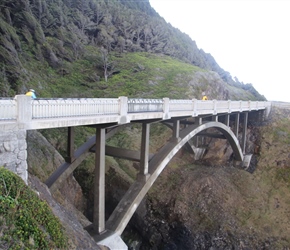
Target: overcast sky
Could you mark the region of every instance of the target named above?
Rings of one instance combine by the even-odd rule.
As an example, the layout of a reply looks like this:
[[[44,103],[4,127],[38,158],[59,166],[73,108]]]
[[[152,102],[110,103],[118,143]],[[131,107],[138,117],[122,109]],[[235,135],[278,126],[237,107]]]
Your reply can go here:
[[[290,102],[290,84],[289,80],[290,68],[290,0],[149,0],[152,7],[169,23],[183,32],[189,35],[197,44],[198,48],[202,49],[213,56],[220,67],[229,72],[234,77],[236,76],[240,82],[247,83],[252,83],[256,90],[263,95],[269,100],[285,101]]]

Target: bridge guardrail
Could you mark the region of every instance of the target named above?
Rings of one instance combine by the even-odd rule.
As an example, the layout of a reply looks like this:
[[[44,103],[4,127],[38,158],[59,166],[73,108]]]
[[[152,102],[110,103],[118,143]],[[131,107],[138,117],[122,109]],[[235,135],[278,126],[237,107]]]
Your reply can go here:
[[[17,107],[16,100],[12,98],[1,98],[0,101],[0,111],[1,117],[0,115],[0,120],[16,120],[17,116]]]
[[[107,115],[113,115],[125,118],[129,113],[159,112],[163,112],[163,119],[170,118],[171,114],[179,112],[188,115],[196,116],[206,114],[213,114],[249,111],[253,110],[264,109],[271,105],[271,102],[243,101],[209,100],[205,101],[193,99],[191,100],[171,99],[167,98],[159,99],[153,99],[131,98],[124,97],[114,98],[73,98],[35,99],[31,99],[24,95],[19,95],[14,98],[0,98],[0,121],[11,121],[16,120],[25,123],[43,119],[73,117],[89,117]]]
[[[117,98],[83,98],[79,99],[38,99],[32,100],[32,119],[52,118],[63,117],[90,116],[99,115],[118,114],[119,110],[119,103]]]
[[[188,100],[174,99],[170,99],[169,102],[169,112],[172,111],[192,111],[194,106],[193,104],[193,100]]]
[[[128,101],[128,113],[132,113],[151,112],[162,112],[163,110],[163,100],[161,99],[145,99],[129,98]]]

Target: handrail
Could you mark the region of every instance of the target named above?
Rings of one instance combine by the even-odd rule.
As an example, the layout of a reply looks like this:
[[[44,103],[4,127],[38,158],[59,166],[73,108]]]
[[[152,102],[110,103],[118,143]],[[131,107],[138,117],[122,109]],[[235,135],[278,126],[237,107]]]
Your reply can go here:
[[[58,119],[99,116],[116,115],[122,117],[132,114],[139,114],[151,112],[164,113],[163,119],[170,116],[173,113],[190,113],[194,116],[206,114],[212,114],[238,112],[265,109],[271,106],[271,102],[245,101],[215,100],[209,100],[205,101],[193,99],[192,100],[170,99],[169,98],[157,99],[127,98],[128,97],[110,98],[53,98],[49,99],[45,98],[33,99],[24,95],[18,95],[13,98],[0,98],[0,121],[21,121],[24,123],[26,121],[48,119]]]

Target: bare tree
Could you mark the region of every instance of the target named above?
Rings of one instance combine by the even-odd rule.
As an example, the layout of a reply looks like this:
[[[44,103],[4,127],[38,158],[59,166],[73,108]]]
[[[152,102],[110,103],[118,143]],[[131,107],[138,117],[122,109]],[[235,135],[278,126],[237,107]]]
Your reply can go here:
[[[115,71],[115,67],[114,62],[110,61],[109,58],[109,53],[107,49],[103,48],[101,50],[101,60],[104,71],[104,76],[106,83],[107,81],[109,76],[111,76]]]

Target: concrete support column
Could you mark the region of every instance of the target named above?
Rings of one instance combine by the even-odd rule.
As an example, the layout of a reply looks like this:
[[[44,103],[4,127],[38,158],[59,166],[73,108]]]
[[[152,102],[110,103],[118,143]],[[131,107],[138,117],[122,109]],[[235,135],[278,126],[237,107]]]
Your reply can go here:
[[[198,148],[199,146],[199,136],[195,135],[197,136],[194,136],[193,140],[194,138],[194,146]],[[198,117],[194,119],[197,119],[198,126],[199,125],[203,124],[202,123],[202,117]]]
[[[228,113],[225,117],[225,125],[229,127],[230,121],[230,116]]]
[[[66,162],[71,163],[75,160],[74,151],[75,151],[74,148],[74,140],[75,136],[74,127],[68,127],[67,134],[67,157],[65,158]]]
[[[93,223],[94,229],[96,233],[100,233],[104,231],[105,229],[105,129],[103,128],[96,128],[96,141],[95,162],[95,166],[94,189],[94,206]]]
[[[237,113],[235,118],[235,122],[234,133],[238,139],[239,127],[239,123],[240,113]]]
[[[144,180],[145,177],[145,182],[148,177],[149,177],[148,173],[149,169],[148,170],[149,152],[149,144],[150,128],[150,124],[148,123],[143,123],[142,126],[142,139],[141,143],[140,162],[140,168],[138,176],[138,178]]]
[[[247,130],[248,116],[248,112],[245,112],[244,115],[243,131],[242,138],[242,150],[243,154],[245,154],[246,142]]]
[[[174,120],[173,123],[173,132],[172,137],[174,140],[178,140],[179,139],[180,125],[180,120]]]

